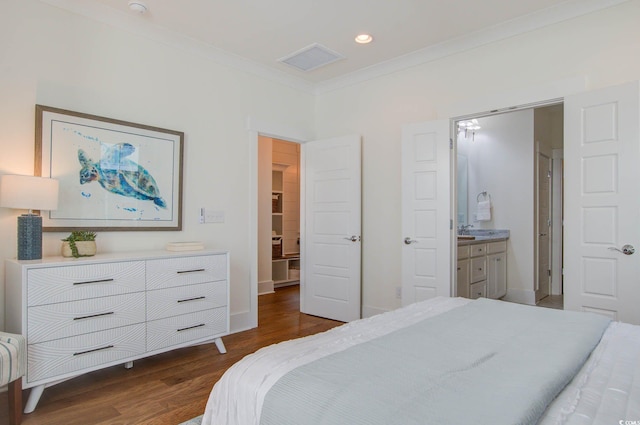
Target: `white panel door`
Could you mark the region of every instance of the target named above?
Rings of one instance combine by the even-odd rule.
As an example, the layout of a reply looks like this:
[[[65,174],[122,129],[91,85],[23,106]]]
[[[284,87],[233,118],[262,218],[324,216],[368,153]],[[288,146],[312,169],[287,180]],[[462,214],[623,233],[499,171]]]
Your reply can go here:
[[[300,309],[304,313],[346,322],[359,319],[361,315],[361,145],[359,135],[306,142],[302,147],[301,168],[302,184],[304,188],[301,201],[301,216],[305,223],[301,227],[301,286]]]
[[[435,121],[403,126],[402,136],[402,242],[402,304],[405,305],[437,296],[451,296],[451,268],[450,189],[450,154],[449,121]]]
[[[565,99],[565,272],[564,280],[565,294],[565,309],[597,312],[627,323],[640,324],[640,310],[637,303],[640,298],[640,264],[638,253],[632,254],[630,248],[640,246],[640,166],[640,87],[637,82],[572,96]],[[626,253],[620,252],[627,245]]]

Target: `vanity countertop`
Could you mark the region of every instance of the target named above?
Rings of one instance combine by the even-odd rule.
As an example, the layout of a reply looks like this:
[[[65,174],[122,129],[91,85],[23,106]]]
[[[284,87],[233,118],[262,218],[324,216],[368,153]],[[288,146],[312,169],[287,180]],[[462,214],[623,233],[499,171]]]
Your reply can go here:
[[[508,239],[510,235],[510,231],[505,229],[469,229],[468,234],[462,236],[473,236],[475,239],[468,239],[458,238],[457,242],[458,246],[463,245],[470,245],[482,243],[500,241]]]

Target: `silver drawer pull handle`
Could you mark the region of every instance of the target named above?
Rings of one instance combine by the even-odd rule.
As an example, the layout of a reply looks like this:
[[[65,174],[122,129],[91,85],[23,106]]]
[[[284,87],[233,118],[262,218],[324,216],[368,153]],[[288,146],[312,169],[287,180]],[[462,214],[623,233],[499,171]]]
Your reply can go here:
[[[112,278],[107,278],[109,279],[105,279],[86,281],[78,282],[74,282],[73,285],[78,285],[96,283],[101,283],[114,281],[114,279]]]
[[[207,298],[204,296],[200,296],[198,297],[191,298],[179,300],[176,301],[179,303],[185,302],[199,300]]]
[[[72,320],[80,320],[84,319],[93,318],[110,315],[114,314],[114,312],[105,312],[107,313],[102,313],[91,315],[84,316],[78,317],[76,317]]]
[[[94,352],[109,349],[114,347],[113,345],[109,345],[104,347],[103,347],[85,351],[81,352],[77,352],[73,354],[73,356],[77,356],[80,355]]]
[[[203,268],[201,269],[195,269],[191,270],[177,271],[178,274],[188,273],[201,272],[205,271],[205,269]]]
[[[177,328],[177,332],[179,332],[196,328],[203,327],[206,325],[203,323],[200,324],[184,328],[178,329]]]

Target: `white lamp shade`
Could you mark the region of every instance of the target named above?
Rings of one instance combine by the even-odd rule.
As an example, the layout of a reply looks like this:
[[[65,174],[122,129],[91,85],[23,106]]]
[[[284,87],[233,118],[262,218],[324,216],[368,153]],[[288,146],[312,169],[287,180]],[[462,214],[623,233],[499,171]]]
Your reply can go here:
[[[2,175],[0,178],[0,207],[19,209],[40,210],[53,210],[57,209],[58,201],[58,192],[59,184],[57,180],[49,178],[19,175]]]

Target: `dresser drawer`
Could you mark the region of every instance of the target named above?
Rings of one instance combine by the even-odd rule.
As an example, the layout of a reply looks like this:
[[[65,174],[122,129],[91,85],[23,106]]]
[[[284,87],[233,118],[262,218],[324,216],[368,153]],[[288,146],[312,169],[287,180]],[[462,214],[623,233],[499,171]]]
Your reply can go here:
[[[145,271],[144,262],[121,262],[64,266],[58,267],[31,269],[27,274],[27,302],[29,306],[48,304],[143,291],[145,290]]]
[[[486,257],[484,256],[482,257],[472,258],[470,262],[470,277],[471,275],[470,281],[471,283],[480,281],[481,280],[485,280],[487,275],[486,270]]]
[[[470,291],[469,298],[474,299],[483,298],[481,297],[486,297],[486,281],[482,281],[470,285]]]
[[[200,256],[180,258],[149,260],[146,265],[147,289],[158,289],[181,286],[223,280],[227,278],[227,255],[208,255],[206,256]]]
[[[461,246],[457,246],[457,260],[469,258],[470,254],[470,246],[468,245],[463,245]]]
[[[27,377],[27,382],[31,383],[53,377],[61,378],[65,375],[85,369],[95,370],[103,365],[134,356],[142,355],[145,351],[145,324],[139,324],[130,326],[36,344],[29,344],[27,358],[28,362]]]
[[[501,252],[505,252],[507,248],[507,242],[505,241],[497,241],[499,242],[495,242],[489,243],[487,245],[487,254],[492,254]]]
[[[226,306],[227,302],[226,280],[201,284],[183,286],[172,288],[148,291],[147,294],[147,320],[153,320],[190,313],[198,311],[212,309],[218,307]]]
[[[158,320],[151,321],[147,323],[147,351],[153,351],[197,340],[224,334],[228,331],[227,314],[227,306],[209,310],[202,311]]]
[[[28,308],[28,331],[27,340],[32,344],[72,336],[145,322],[145,292],[97,298],[64,303],[50,304]]]
[[[487,244],[484,243],[480,244],[476,244],[470,245],[470,249],[471,251],[470,255],[471,257],[475,257],[482,256],[486,254],[486,245]]]

